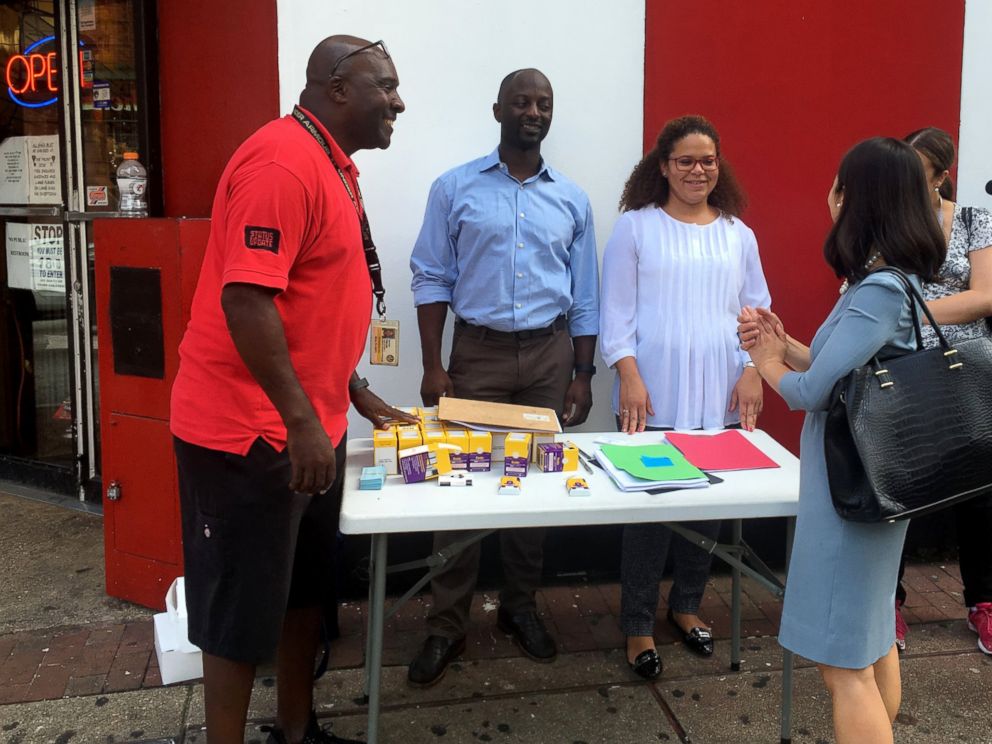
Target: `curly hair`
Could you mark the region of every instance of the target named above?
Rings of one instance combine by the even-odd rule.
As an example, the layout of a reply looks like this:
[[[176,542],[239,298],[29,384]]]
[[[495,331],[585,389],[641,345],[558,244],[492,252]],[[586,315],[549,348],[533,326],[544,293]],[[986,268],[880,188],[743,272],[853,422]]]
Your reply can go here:
[[[956,154],[953,140],[947,132],[936,127],[931,126],[909,133],[903,140],[928,159],[937,173],[948,170],[954,165]],[[955,196],[955,187],[949,175],[942,182],[939,188],[939,193],[942,198],[953,201]]]
[[[716,147],[716,153],[720,160],[718,181],[707,200],[710,205],[719,209],[727,215],[739,217],[746,205],[746,197],[730,165],[721,155],[719,136],[713,124],[703,117],[696,115],[687,115],[668,121],[659,134],[654,148],[648,152],[636,166],[627,180],[619,204],[619,210],[623,212],[639,209],[652,204],[661,207],[669,200],[669,182],[661,173],[661,163],[668,160],[677,142],[691,134],[700,134],[712,139]]]

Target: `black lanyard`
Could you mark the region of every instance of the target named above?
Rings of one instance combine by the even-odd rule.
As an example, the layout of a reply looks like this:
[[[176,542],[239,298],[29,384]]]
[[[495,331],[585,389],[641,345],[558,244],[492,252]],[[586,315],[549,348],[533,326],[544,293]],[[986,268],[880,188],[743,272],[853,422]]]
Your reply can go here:
[[[381,267],[371,234],[370,227],[361,193],[356,182],[354,192],[341,167],[337,163],[326,140],[313,122],[298,106],[294,106],[292,114],[296,121],[309,133],[325,152],[338,175],[355,209],[360,221],[364,253],[376,302],[376,309],[381,319],[386,315],[385,294],[381,276]]]

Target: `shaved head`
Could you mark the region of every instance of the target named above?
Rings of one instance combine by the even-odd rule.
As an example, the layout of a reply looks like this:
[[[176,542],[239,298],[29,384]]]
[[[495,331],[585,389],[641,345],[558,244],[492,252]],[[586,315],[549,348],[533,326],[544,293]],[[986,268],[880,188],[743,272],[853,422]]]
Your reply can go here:
[[[523,68],[512,72],[505,76],[501,82],[498,92],[497,102],[502,102],[507,91],[510,86],[518,77],[523,75],[534,76],[545,83],[550,89],[551,85],[547,77],[540,71],[534,68]]]
[[[348,35],[334,35],[326,38],[317,44],[309,58],[306,71],[307,84],[321,85],[327,81],[336,62],[346,55],[372,43],[368,40]]]
[[[306,84],[299,98],[300,106],[324,126],[342,149],[349,155],[359,149],[385,148],[389,146],[395,119],[405,108],[397,91],[399,80],[392,60],[382,41],[372,42],[363,38],[342,34],[329,36],[318,43],[310,54],[306,70]]]

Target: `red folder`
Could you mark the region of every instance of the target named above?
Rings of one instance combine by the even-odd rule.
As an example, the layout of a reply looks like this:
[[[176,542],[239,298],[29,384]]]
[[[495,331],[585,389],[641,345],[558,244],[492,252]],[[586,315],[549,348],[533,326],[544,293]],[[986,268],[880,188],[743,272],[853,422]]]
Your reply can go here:
[[[701,470],[708,471],[725,471],[770,468],[780,467],[746,438],[740,431],[731,429],[714,435],[676,433],[666,432],[666,439],[681,451],[691,463]]]

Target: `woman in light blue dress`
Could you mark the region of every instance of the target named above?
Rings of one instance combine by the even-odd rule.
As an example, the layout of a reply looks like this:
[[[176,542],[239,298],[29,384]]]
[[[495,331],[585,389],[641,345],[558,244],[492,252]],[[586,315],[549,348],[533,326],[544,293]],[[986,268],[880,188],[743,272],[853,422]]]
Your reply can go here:
[[[919,158],[909,145],[890,138],[873,138],[856,145],[843,159],[828,198],[834,225],[824,244],[824,258],[843,282],[838,300],[808,348],[786,334],[780,320],[768,310],[744,308],[738,332],[763,378],[795,410],[807,411],[801,439],[800,501],[794,548],[790,563],[779,641],[785,648],[816,662],[831,695],[837,744],[891,744],[901,693],[892,611],[896,579],[907,523],[858,523],[842,520],[832,508],[824,456],[824,422],[834,383],[876,355],[891,356],[915,348],[909,305],[900,281],[891,273],[870,274],[871,270],[884,265],[896,266],[910,275],[915,284],[934,278],[945,256],[946,245],[930,205]]]

